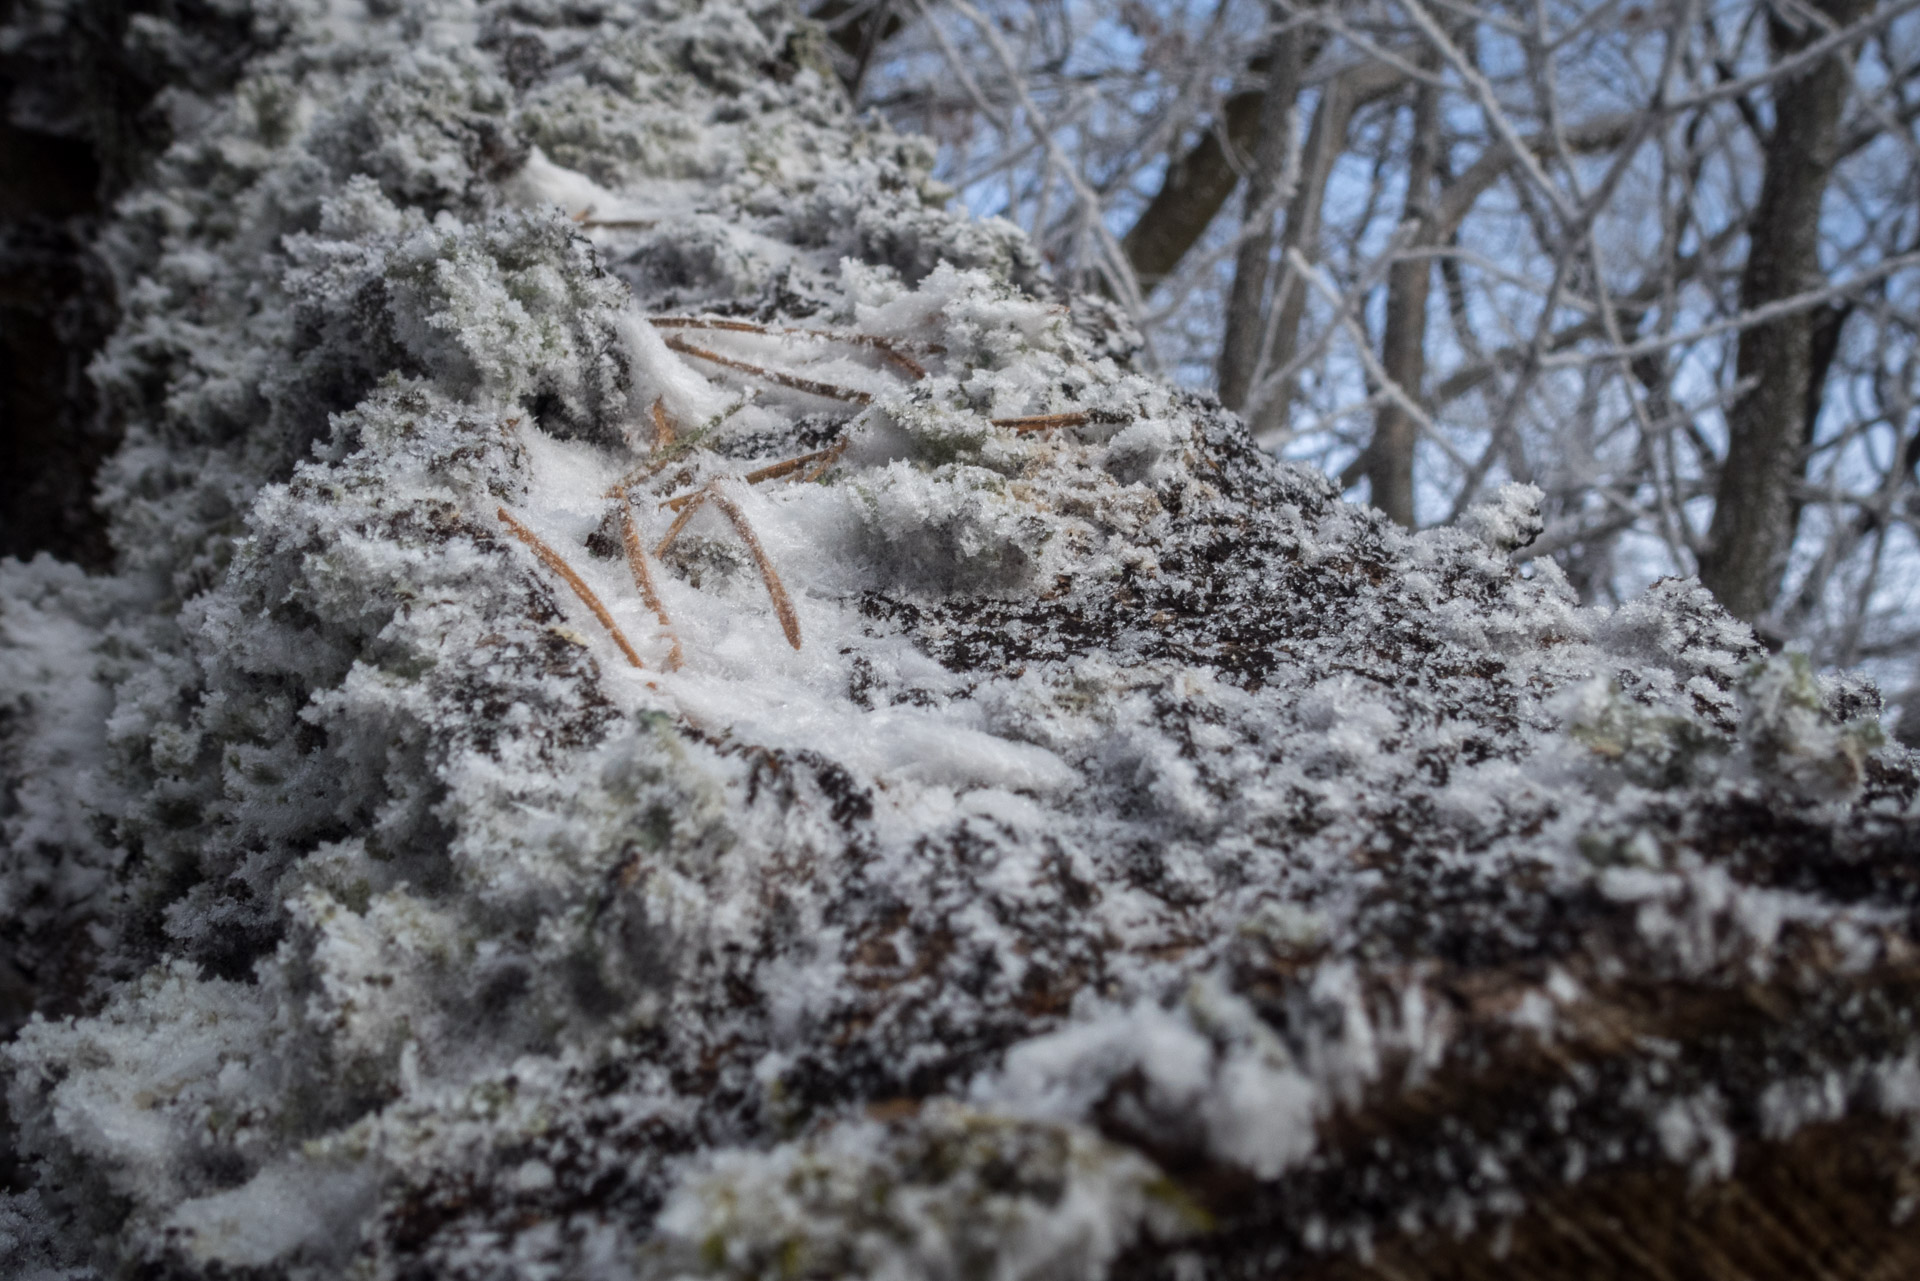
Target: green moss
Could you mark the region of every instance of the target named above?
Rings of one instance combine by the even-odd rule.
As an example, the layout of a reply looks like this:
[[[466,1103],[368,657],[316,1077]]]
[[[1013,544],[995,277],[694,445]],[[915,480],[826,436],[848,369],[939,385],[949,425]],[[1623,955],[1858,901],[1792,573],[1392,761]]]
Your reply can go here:
[[[371,903],[372,888],[370,882],[363,877],[354,880],[339,890],[336,895],[345,907],[356,915],[364,917]]]
[[[1578,839],[1578,848],[1583,858],[1596,867],[1636,866],[1661,868],[1665,862],[1663,849],[1657,839],[1645,831],[1607,831],[1583,833]]]
[[[1146,1182],[1143,1188],[1144,1195],[1157,1206],[1170,1212],[1184,1229],[1192,1233],[1201,1234],[1213,1231],[1216,1226],[1215,1217],[1189,1193],[1170,1178],[1162,1176]]]
[[[791,64],[801,70],[811,70],[826,83],[833,84],[837,78],[827,46],[827,38],[822,28],[811,22],[803,22],[797,25],[786,46],[785,53]]]
[[[1748,711],[1743,729],[1755,769],[1770,782],[1807,801],[1843,800],[1856,792],[1864,781],[1867,756],[1885,744],[1885,735],[1877,719],[1840,720],[1828,706],[1811,662],[1805,654],[1793,653],[1770,658],[1749,668],[1740,688]]]
[[[710,1271],[717,1272],[725,1267],[728,1257],[727,1244],[723,1233],[713,1232],[703,1239],[699,1252],[701,1264]]]
[[[1710,763],[1727,753],[1727,741],[1708,727],[1693,719],[1642,705],[1625,696],[1617,685],[1610,685],[1606,698],[1588,706],[1570,727],[1571,736],[1598,757],[1615,766],[1631,783],[1661,791],[1683,786],[1699,778]]]

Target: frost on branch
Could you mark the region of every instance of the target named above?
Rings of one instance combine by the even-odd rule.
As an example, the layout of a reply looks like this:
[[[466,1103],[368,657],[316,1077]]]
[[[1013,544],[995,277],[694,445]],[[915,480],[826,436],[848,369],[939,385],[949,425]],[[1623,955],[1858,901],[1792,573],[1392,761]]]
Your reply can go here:
[[[1764,653],[1692,583],[1667,582],[1615,613],[1580,609],[1550,562],[1515,563],[1540,528],[1536,492],[1511,487],[1456,529],[1411,536],[1254,450],[1235,419],[1126,365],[1130,341],[1103,307],[1056,300],[1017,232],[941,209],[921,145],[853,119],[781,4],[397,4],[350,21],[326,6],[262,2],[233,88],[167,97],[174,137],[103,236],[122,315],[95,373],[127,440],[101,480],[119,569],[92,579],[49,561],[0,563],[0,714],[8,991],[40,1010],[5,1051],[23,1188],[0,1205],[0,1258],[21,1275],[500,1277],[1268,1275],[1403,1242],[1520,1240],[1537,1201],[1635,1176],[1696,1185],[1742,1177],[1743,1159],[1920,1113],[1909,903],[1920,772],[1878,736],[1873,692]],[[79,3],[34,10],[35,40],[86,20]]]

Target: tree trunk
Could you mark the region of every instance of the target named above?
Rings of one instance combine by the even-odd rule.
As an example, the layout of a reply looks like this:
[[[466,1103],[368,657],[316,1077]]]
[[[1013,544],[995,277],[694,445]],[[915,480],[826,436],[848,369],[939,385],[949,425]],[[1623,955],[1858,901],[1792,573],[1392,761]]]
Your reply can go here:
[[[110,294],[86,243],[94,229],[99,177],[92,150],[83,142],[0,124],[0,554],[29,558],[41,551],[101,569],[111,560],[104,522],[92,507],[93,476],[114,442],[100,424],[86,371],[88,361],[109,328]]]
[[[1344,148],[1353,113],[1363,97],[1357,74],[1350,72],[1331,78],[1323,88],[1308,131],[1300,178],[1286,214],[1281,273],[1271,304],[1273,318],[1268,327],[1270,345],[1264,367],[1268,370],[1282,369],[1294,354],[1307,296],[1306,284],[1284,259],[1295,249],[1312,262],[1315,258],[1325,196],[1333,165]],[[1292,386],[1279,386],[1266,391],[1249,410],[1257,435],[1284,430],[1290,421]],[[1389,82],[1376,76],[1374,84],[1382,91]]]
[[[1171,162],[1159,190],[1122,240],[1122,248],[1145,289],[1171,274],[1229,199],[1239,180],[1228,148],[1243,154],[1254,145],[1264,93],[1256,90],[1233,95],[1224,104],[1219,128],[1209,131],[1189,150]],[[1383,96],[1404,79],[1398,71],[1379,63],[1369,63],[1340,72],[1323,86],[1323,104],[1336,94],[1345,108],[1335,143],[1344,142],[1344,122],[1358,106]],[[1312,49],[1302,50],[1302,66],[1312,62]],[[1337,144],[1326,158],[1329,164],[1340,152]]]
[[[1766,613],[1774,602],[1796,533],[1797,515],[1792,489],[1802,473],[1811,425],[1809,405],[1817,402],[1815,345],[1820,315],[1809,309],[1744,330],[1736,357],[1737,377],[1754,382],[1728,415],[1729,442],[1716,489],[1714,513],[1699,568],[1701,580],[1736,617],[1751,621]],[[1850,56],[1840,52],[1777,87],[1773,128],[1767,139],[1761,193],[1753,215],[1739,298],[1745,311],[1818,287],[1823,278],[1818,256],[1822,200],[1839,151],[1839,130],[1850,79]],[[1796,31],[1775,18],[1768,30],[1777,57],[1786,57],[1816,40],[1822,31],[1810,24]],[[1817,7],[1838,24],[1851,23],[1867,11],[1869,0],[1826,0]]]
[[[1389,274],[1386,324],[1381,359],[1386,375],[1410,398],[1419,399],[1424,384],[1427,317],[1433,263],[1425,256],[1411,256],[1393,264]],[[1377,414],[1374,434],[1365,456],[1371,503],[1403,527],[1414,527],[1414,457],[1418,434],[1418,423],[1396,400],[1388,399]],[[1424,84],[1416,90],[1403,221],[1417,224],[1423,231],[1414,236],[1409,248],[1424,247],[1431,208],[1431,191],[1437,162],[1439,123],[1437,90]]]
[[[1251,166],[1245,186],[1245,222],[1229,298],[1218,377],[1219,396],[1223,404],[1237,411],[1244,409],[1251,385],[1259,370],[1269,314],[1265,305],[1273,238],[1274,202],[1296,150],[1295,104],[1299,91],[1302,34],[1297,28],[1283,28],[1275,35],[1268,54],[1268,85],[1262,101]],[[1285,12],[1276,4],[1270,18],[1277,25],[1285,22]]]
[[[851,98],[858,101],[863,80],[879,47],[904,29],[906,20],[901,11],[905,6],[892,0],[822,0],[811,8],[809,16],[826,29],[828,40],[836,51],[835,71]]]
[[[1231,159],[1232,152],[1244,153],[1253,143],[1258,132],[1263,91],[1248,91],[1231,96],[1223,105],[1220,120],[1189,151],[1173,160],[1157,193],[1122,240],[1122,248],[1144,289],[1150,289],[1170,274],[1216,216],[1238,184],[1240,176]]]

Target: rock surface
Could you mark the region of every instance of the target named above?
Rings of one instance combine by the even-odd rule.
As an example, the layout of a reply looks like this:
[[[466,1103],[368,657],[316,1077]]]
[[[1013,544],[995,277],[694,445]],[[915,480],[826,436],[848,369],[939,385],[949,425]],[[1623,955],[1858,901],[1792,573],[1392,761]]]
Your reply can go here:
[[[772,0],[253,2],[224,13],[224,43],[150,15],[129,28],[184,67],[155,101],[173,141],[130,189],[96,247],[115,277],[120,319],[92,372],[123,444],[99,477],[116,569],[96,577],[51,559],[0,562],[0,737],[8,982],[39,1010],[4,1052],[24,1185],[0,1203],[0,1259],[21,1277],[752,1277],[1632,1275],[1634,1205],[1668,1216],[1672,1275],[1743,1275],[1731,1188],[1791,1227],[1771,1257],[1897,1229],[1915,1202],[1900,1136],[1920,1113],[1913,908],[1920,764],[1880,739],[1874,691],[1765,653],[1693,583],[1667,582],[1618,612],[1580,608],[1550,562],[1525,560],[1538,496],[1513,486],[1459,527],[1410,536],[1252,448],[1237,420],[1131,367],[1134,336],[1099,302],[1058,298],[1015,228],[946,211],[921,144],[851,117],[807,27]],[[57,42],[89,23],[89,0],[47,0],[15,18],[13,42]]]

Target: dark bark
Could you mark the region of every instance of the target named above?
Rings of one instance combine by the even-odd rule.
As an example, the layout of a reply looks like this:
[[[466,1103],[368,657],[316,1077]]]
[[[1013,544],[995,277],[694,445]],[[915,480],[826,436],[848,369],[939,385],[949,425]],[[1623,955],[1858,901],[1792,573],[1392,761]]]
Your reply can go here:
[[[1346,1147],[1332,1177],[1303,1176],[1262,1186],[1230,1169],[1179,1163],[1182,1152],[1161,1156],[1185,1187],[1196,1189],[1214,1227],[1182,1261],[1195,1272],[1179,1272],[1172,1250],[1137,1245],[1114,1269],[1119,1281],[1164,1281],[1194,1273],[1219,1281],[1671,1281],[1891,1281],[1920,1269],[1920,1233],[1899,1209],[1908,1179],[1901,1127],[1865,1114],[1811,1124],[1783,1140],[1766,1132],[1752,1064],[1766,1062],[1786,1031],[1835,1046],[1902,1039],[1896,1029],[1919,994],[1911,967],[1887,968],[1860,984],[1830,971],[1800,987],[1755,984],[1714,991],[1630,980],[1609,991],[1589,1025],[1597,1036],[1534,1060],[1495,1048],[1469,1078],[1426,1082],[1415,1107],[1360,1107],[1327,1127]],[[1652,1043],[1675,1051],[1655,1072],[1681,1071],[1712,1083],[1714,1097],[1739,1099],[1727,1112],[1736,1155],[1724,1177],[1703,1177],[1638,1135],[1606,1144],[1608,1093],[1624,1093]],[[1498,1152],[1516,1187],[1515,1210],[1466,1226],[1405,1215],[1408,1203],[1440,1205],[1459,1169],[1431,1152]],[[1378,1225],[1360,1249],[1328,1248],[1297,1228],[1324,1206],[1328,1221]],[[1501,977],[1475,973],[1453,989],[1468,1021],[1490,1007]],[[1556,1115],[1550,1094],[1569,1099],[1565,1083],[1576,1063],[1577,1078],[1599,1083],[1593,1101]],[[1844,997],[1830,1000],[1814,990],[1819,980]],[[1501,1132],[1527,1136],[1499,1147]]]
[[[1729,412],[1729,445],[1717,486],[1714,513],[1699,577],[1731,613],[1750,622],[1766,613],[1774,602],[1796,532],[1797,512],[1792,490],[1803,469],[1811,406],[1816,410],[1821,387],[1815,349],[1821,321],[1810,309],[1741,332],[1736,359],[1737,377],[1754,383]],[[1822,199],[1840,152],[1840,122],[1850,80],[1849,55],[1837,54],[1776,87],[1773,126],[1766,142],[1762,189],[1750,223],[1748,253],[1738,298],[1744,311],[1818,287],[1822,279],[1818,255]],[[1770,23],[1770,38],[1777,57],[1786,57],[1813,42],[1822,33],[1810,24],[1796,31],[1776,19]],[[1870,8],[1868,0],[1827,0],[1816,7],[1840,25],[1854,22]]]
[[[1288,211],[1283,249],[1299,249],[1311,261],[1314,257],[1326,187],[1333,164],[1343,149],[1354,111],[1400,83],[1399,73],[1372,63],[1329,81],[1316,109],[1305,148],[1299,185]],[[1452,235],[1480,197],[1510,169],[1515,158],[1510,148],[1496,141],[1457,177],[1446,180],[1431,204],[1424,241],[1435,245]],[[1295,353],[1306,300],[1305,284],[1284,268],[1272,305],[1275,312],[1266,367],[1271,370],[1283,368]],[[1629,133],[1631,116],[1607,116],[1569,128],[1566,141],[1578,152],[1600,151],[1620,143]],[[1276,388],[1253,413],[1253,427],[1261,435],[1285,429],[1291,417],[1291,387]],[[1441,400],[1455,397],[1491,376],[1493,367],[1483,366],[1470,373],[1470,382],[1448,388]],[[1362,459],[1342,484],[1354,483],[1365,470]]]
[[[198,0],[131,0],[67,9],[61,26],[37,31],[11,47],[0,61],[0,376],[0,555],[27,557],[43,552],[99,570],[111,560],[104,522],[92,506],[95,472],[119,440],[119,426],[102,417],[86,368],[115,320],[111,285],[90,248],[98,220],[169,140],[164,115],[152,106],[158,89],[168,85],[212,97],[233,81],[248,54],[277,37],[273,28],[248,9],[232,11]],[[168,25],[189,37],[172,42],[131,38],[139,18]],[[13,5],[0,3],[0,21],[12,20]]]
[[[92,507],[93,475],[115,441],[100,421],[85,367],[111,324],[106,287],[87,248],[96,202],[98,172],[91,147],[74,140],[0,125],[0,554],[28,558],[40,552],[101,569],[111,560],[103,521]]]
[[[1382,363],[1385,373],[1408,397],[1420,398],[1425,378],[1425,349],[1432,262],[1425,256],[1408,256],[1390,268]],[[1371,503],[1405,528],[1414,525],[1414,457],[1419,425],[1400,403],[1388,399],[1376,416],[1374,434],[1365,456]],[[1409,247],[1417,249],[1429,243],[1431,232],[1431,191],[1437,165],[1439,124],[1438,93],[1431,85],[1416,89],[1403,221],[1420,226]]]
[[[1143,288],[1149,289],[1170,274],[1228,201],[1241,178],[1232,156],[1246,154],[1256,139],[1264,90],[1251,90],[1226,98],[1215,127],[1170,164],[1159,190],[1122,240],[1122,247]],[[1380,64],[1367,64],[1342,73],[1322,90],[1330,94],[1336,85],[1344,90],[1347,113],[1386,94],[1403,79],[1397,71]],[[1302,50],[1302,65],[1310,64],[1314,50]]]
[[[1238,251],[1226,319],[1218,377],[1218,391],[1222,403],[1236,411],[1244,409],[1252,382],[1258,372],[1266,333],[1266,295],[1273,244],[1273,202],[1296,145],[1295,106],[1299,91],[1302,33],[1296,29],[1284,29],[1275,36],[1268,55],[1268,82],[1258,117],[1252,163],[1245,186],[1246,235]],[[1275,22],[1284,20],[1276,7]]]
[[[809,16],[825,28],[828,38],[837,51],[836,66],[843,84],[850,96],[856,97],[876,49],[903,29],[906,23],[900,11],[902,7],[891,0],[823,0],[809,9]]]
[[[1286,214],[1282,254],[1297,249],[1311,261],[1316,257],[1324,200],[1333,164],[1344,149],[1355,108],[1385,92],[1398,82],[1397,72],[1391,79],[1378,68],[1367,67],[1333,78],[1323,89],[1310,126],[1302,160],[1300,180]],[[1273,297],[1266,369],[1279,370],[1294,356],[1308,292],[1298,274],[1284,267]],[[1277,387],[1253,412],[1255,430],[1263,433],[1284,428],[1290,420],[1292,387]]]
[[[1150,289],[1170,274],[1224,205],[1240,180],[1228,149],[1244,153],[1256,136],[1264,92],[1256,90],[1235,94],[1224,102],[1217,126],[1204,134],[1195,146],[1170,164],[1160,189],[1122,241],[1123,250],[1144,289]]]

